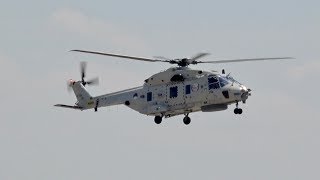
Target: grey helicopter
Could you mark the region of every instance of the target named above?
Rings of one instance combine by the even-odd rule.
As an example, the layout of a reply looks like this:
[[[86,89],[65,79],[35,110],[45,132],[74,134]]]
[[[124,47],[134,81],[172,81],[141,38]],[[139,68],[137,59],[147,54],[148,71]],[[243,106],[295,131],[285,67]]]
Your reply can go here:
[[[147,58],[100,52],[83,50],[70,50],[76,52],[85,53],[122,58],[134,60],[138,61],[167,63],[177,65],[166,70],[155,74],[145,80],[142,86],[136,87],[98,96],[93,96],[86,90],[85,86],[99,83],[98,77],[88,81],[85,80],[86,74],[86,62],[81,62],[81,80],[69,80],[67,84],[69,89],[72,89],[76,97],[77,101],[75,105],[55,104],[58,107],[74,109],[82,111],[92,109],[97,112],[98,108],[117,105],[124,105],[142,114],[150,116],[154,116],[154,123],[160,124],[163,118],[168,118],[179,115],[184,115],[183,120],[184,124],[188,125],[191,121],[189,114],[200,111],[205,112],[212,112],[226,110],[229,105],[235,104],[234,114],[240,115],[244,112],[239,106],[240,102],[245,103],[251,94],[251,89],[237,81],[223,70],[221,74],[216,71],[211,71],[197,70],[189,68],[190,65],[194,65],[206,63],[216,64],[255,61],[294,59],[290,57],[257,58],[251,59],[238,59],[226,60],[200,61],[198,60],[210,54],[206,53],[199,53],[190,58],[170,59],[161,57],[153,58]]]

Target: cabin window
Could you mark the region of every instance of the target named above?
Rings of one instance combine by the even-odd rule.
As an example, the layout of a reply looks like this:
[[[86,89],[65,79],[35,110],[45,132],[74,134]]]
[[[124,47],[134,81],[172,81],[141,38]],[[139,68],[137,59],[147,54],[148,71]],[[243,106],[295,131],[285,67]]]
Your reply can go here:
[[[152,92],[148,92],[147,95],[147,101],[152,101]]]
[[[185,93],[186,95],[191,93],[191,85],[186,85],[185,89]]]
[[[170,87],[170,98],[174,98],[178,96],[178,87],[176,86],[172,87]]]
[[[216,89],[220,88],[219,81],[218,82],[218,77],[216,76],[209,76],[208,78],[208,82],[209,90],[212,89]]]

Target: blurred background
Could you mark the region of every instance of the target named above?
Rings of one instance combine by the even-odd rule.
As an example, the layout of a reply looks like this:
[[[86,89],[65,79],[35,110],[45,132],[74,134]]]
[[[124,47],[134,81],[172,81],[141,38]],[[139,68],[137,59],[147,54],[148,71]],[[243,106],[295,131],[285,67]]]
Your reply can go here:
[[[152,179],[156,180],[171,179],[215,179],[226,180],[241,179],[248,180],[319,179],[320,145],[319,98],[318,94],[319,84],[320,1],[279,0],[259,1],[248,0],[240,1],[167,1],[149,1],[145,0],[129,1],[85,1],[81,0],[55,1],[6,1],[2,0],[0,8],[0,80],[1,84],[0,119],[0,180],[25,180],[46,179],[50,180],[111,179],[117,180],[128,179]],[[196,69],[225,71],[254,91],[246,104],[241,106],[245,112],[240,116],[233,114],[234,105],[225,111],[212,113],[191,113],[192,123],[188,126],[183,125],[182,116],[165,119],[160,126],[153,123],[153,117],[144,116],[124,106],[117,106],[99,109],[98,114],[91,111],[76,111],[53,107],[56,103],[73,104],[76,100],[74,95],[67,92],[66,81],[71,78],[80,80],[80,61],[88,61],[87,78],[100,76],[100,86],[87,88],[93,96],[142,85],[143,80],[155,73],[168,69],[170,65],[163,63],[149,63],[69,52],[72,49],[83,49],[145,57],[162,56],[173,58],[190,57],[199,52],[209,52],[212,56],[205,57],[202,61],[224,59],[290,56],[297,59],[286,61],[254,62],[227,64],[190,66]]]

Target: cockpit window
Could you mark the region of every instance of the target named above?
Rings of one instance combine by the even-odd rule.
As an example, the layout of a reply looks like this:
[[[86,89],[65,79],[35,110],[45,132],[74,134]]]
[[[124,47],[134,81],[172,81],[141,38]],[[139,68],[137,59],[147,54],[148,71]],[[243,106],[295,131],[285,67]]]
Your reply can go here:
[[[208,82],[209,90],[212,89],[216,89],[220,88],[219,81],[218,82],[218,77],[216,76],[209,76],[208,78]]]
[[[231,76],[228,75],[226,78],[227,80],[233,83],[236,83],[241,85],[241,83],[237,81]]]
[[[223,87],[230,83],[230,81],[224,77],[219,76],[220,86]]]
[[[225,77],[218,75],[216,76],[209,76],[208,78],[208,82],[209,90],[212,89],[217,89],[221,87],[223,87],[230,83],[231,83],[231,81]]]

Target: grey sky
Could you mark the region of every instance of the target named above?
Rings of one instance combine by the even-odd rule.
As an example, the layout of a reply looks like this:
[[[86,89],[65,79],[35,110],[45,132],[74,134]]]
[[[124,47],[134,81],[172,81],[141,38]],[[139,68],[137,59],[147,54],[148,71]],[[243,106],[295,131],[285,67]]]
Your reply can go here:
[[[152,179],[156,180],[171,179],[267,180],[274,179],[319,179],[320,145],[319,98],[318,94],[320,65],[319,61],[320,1],[274,1],[186,1],[82,1],[41,1],[31,0],[29,1],[2,1],[0,8],[0,79],[2,86],[0,108],[0,180],[47,180],[112,179]],[[141,85],[144,79],[159,71],[171,67],[165,64],[138,62],[67,52],[72,49],[87,49],[141,56],[189,57],[199,52],[208,52],[212,54],[204,60],[282,56],[291,56],[297,59],[293,61],[286,61],[216,65],[200,65],[194,68],[209,70],[220,70],[224,68],[238,80],[251,88],[253,92],[246,105],[241,105],[244,111],[243,116],[235,116],[231,105],[227,111],[212,113],[191,113],[192,123],[188,126],[183,125],[181,116],[164,120],[160,126],[155,124],[152,117],[144,116],[123,106],[100,109],[98,113],[91,111],[81,112],[55,108],[53,104],[60,103],[73,104],[76,98],[66,90],[66,79],[80,79],[79,68],[79,61],[88,61],[88,77],[100,76],[100,86],[87,88],[92,94],[96,95]]]

